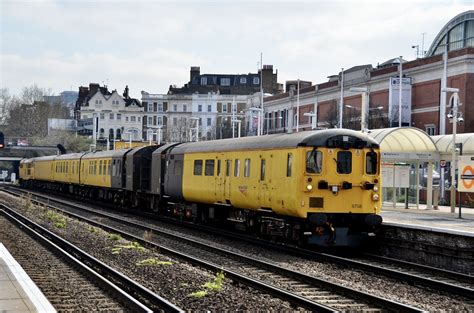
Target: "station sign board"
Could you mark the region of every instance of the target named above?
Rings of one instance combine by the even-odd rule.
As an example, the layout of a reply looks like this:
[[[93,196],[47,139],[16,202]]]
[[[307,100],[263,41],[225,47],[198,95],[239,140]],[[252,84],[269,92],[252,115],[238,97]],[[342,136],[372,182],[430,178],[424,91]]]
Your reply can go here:
[[[409,183],[410,173],[410,165],[408,164],[386,163],[382,163],[382,187],[387,187],[408,188],[410,187]]]
[[[474,192],[474,156],[459,156],[458,169],[459,173],[458,178],[458,191],[463,192]]]

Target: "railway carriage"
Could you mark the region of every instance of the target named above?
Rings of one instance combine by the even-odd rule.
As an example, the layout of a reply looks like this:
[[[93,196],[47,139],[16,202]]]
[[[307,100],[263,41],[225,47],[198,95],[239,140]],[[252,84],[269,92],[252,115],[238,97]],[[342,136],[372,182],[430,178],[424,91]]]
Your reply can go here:
[[[363,134],[348,130],[323,130],[290,134],[282,134],[205,142],[180,144],[169,149],[166,156],[167,165],[164,177],[164,194],[172,199],[173,211],[206,221],[211,220],[233,222],[238,229],[255,231],[260,234],[323,245],[354,245],[381,222],[380,212],[381,202],[379,194],[380,157],[378,144]]]

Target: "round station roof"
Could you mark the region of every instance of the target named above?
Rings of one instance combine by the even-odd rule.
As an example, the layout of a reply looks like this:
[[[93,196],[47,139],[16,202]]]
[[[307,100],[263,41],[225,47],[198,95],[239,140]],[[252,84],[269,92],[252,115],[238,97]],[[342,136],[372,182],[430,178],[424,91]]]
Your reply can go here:
[[[397,128],[389,128],[372,130],[368,135],[379,143],[382,152],[412,153],[422,153],[437,152],[437,148],[434,142],[427,133],[417,128],[411,127],[401,127]]]
[[[431,56],[443,53],[445,50],[446,45],[448,42],[448,50],[450,51],[468,47],[474,47],[474,10],[469,10],[458,15],[449,21],[441,30],[435,38],[426,55],[427,56]]]
[[[463,133],[461,134],[456,134],[456,143],[462,143],[462,154],[474,154],[474,133]],[[432,137],[437,147],[440,154],[448,154],[452,153],[452,134],[448,135],[440,135]]]

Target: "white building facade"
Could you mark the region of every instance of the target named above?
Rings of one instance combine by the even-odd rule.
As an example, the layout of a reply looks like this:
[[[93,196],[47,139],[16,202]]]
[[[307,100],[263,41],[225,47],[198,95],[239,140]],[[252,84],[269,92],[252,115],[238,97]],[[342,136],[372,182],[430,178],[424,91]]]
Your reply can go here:
[[[79,119],[84,120],[92,118],[93,122],[93,136],[97,139],[107,139],[112,140],[116,139],[135,140],[142,140],[142,121],[144,113],[144,109],[136,99],[124,98],[114,91],[109,95],[105,95],[98,91],[88,100],[88,106],[81,106],[79,113]]]

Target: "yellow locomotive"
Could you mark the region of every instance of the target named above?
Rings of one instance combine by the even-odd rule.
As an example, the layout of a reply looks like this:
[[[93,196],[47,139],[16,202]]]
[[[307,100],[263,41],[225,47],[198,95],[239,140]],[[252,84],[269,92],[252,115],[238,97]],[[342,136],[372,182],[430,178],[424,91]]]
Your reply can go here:
[[[380,153],[378,144],[361,132],[339,129],[315,131],[188,143],[179,143],[114,151],[77,154],[30,159],[21,162],[20,177],[23,185],[58,190],[89,197],[115,201],[121,204],[150,209],[162,214],[171,214],[201,222],[223,225],[274,238],[325,246],[340,246],[359,245],[361,240],[381,224],[380,173]]]

